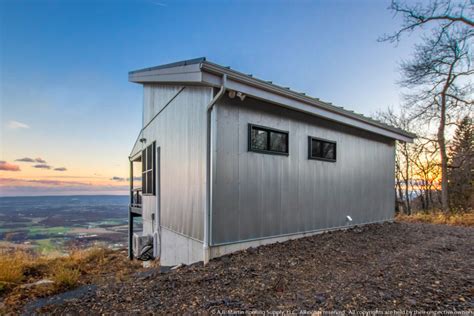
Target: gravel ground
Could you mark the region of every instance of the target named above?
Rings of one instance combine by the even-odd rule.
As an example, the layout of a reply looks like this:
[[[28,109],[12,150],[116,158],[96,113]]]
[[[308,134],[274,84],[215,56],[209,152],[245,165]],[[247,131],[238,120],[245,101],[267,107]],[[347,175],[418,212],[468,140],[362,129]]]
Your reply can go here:
[[[137,275],[124,283],[113,283],[104,285],[80,298],[69,300],[65,303],[48,305],[36,310],[43,313],[82,314],[147,313],[176,314],[200,312],[273,311],[299,312],[320,310],[325,311],[372,310],[409,310],[474,311],[474,229],[441,225],[405,223],[385,223],[366,226],[345,231],[338,231],[272,245],[251,249],[213,260],[205,267],[199,263],[163,273],[153,269]]]

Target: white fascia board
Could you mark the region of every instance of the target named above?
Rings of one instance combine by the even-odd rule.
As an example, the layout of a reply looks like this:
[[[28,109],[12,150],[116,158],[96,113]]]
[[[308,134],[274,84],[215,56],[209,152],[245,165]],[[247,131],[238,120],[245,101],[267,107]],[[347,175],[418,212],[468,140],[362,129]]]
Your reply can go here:
[[[181,83],[200,84],[202,81],[202,73],[199,64],[194,64],[190,65],[180,66],[170,68],[154,69],[131,72],[129,74],[129,81],[137,83],[149,83],[153,82],[162,83]]]
[[[232,90],[239,91],[249,96],[265,101],[277,104],[286,108],[302,112],[346,125],[351,126],[390,138],[409,143],[413,142],[413,138],[385,129],[348,116],[343,115],[308,103],[297,100],[295,98],[286,96],[282,94],[266,90],[234,79],[231,74],[227,76],[226,88]],[[220,86],[222,81],[220,77],[222,76],[206,72],[204,72],[202,77],[203,83],[216,87]]]

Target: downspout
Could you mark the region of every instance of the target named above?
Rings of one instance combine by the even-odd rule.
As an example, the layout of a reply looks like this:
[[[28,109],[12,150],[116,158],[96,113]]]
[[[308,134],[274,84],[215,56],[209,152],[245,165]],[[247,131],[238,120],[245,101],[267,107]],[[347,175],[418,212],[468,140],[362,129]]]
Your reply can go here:
[[[211,121],[213,108],[216,103],[224,94],[226,90],[227,75],[223,73],[222,80],[220,89],[210,102],[207,107],[207,137],[206,160],[206,204],[204,220],[204,225],[203,260],[204,264],[208,263],[210,259],[210,218],[212,205],[212,162],[211,157],[213,149],[211,145],[212,137],[212,126]]]

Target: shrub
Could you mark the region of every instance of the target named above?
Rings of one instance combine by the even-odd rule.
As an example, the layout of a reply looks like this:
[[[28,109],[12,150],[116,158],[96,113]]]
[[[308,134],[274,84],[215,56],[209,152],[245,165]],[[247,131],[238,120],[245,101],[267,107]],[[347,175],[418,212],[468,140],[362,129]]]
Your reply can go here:
[[[460,226],[474,226],[474,212],[451,212],[445,213],[437,210],[429,212],[421,212],[415,213],[411,215],[399,214],[395,218],[400,221],[411,222],[419,222],[437,224],[442,224]]]
[[[79,262],[93,262],[102,263],[106,255],[107,249],[99,247],[92,247],[92,248],[76,250],[71,251],[69,257],[72,261]]]
[[[31,262],[31,257],[26,253],[22,251],[16,251],[12,252],[8,252],[4,253],[0,256],[0,284],[2,284],[4,288],[9,286],[9,284],[18,284],[23,280],[24,276],[23,272],[25,267]]]
[[[58,265],[55,270],[53,276],[53,280],[60,286],[66,288],[72,288],[76,286],[78,284],[79,278],[81,274],[79,270],[77,269],[67,267],[64,265]]]

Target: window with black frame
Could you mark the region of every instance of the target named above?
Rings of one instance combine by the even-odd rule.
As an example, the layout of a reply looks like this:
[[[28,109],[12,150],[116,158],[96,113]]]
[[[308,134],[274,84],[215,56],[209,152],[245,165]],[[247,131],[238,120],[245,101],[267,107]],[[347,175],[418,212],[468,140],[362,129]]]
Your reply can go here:
[[[142,151],[142,193],[146,195],[155,195],[155,184],[154,177],[155,171],[154,173],[155,167],[155,142],[154,142]]]
[[[309,159],[322,160],[332,162],[336,162],[336,142],[322,139],[309,136],[308,157]]]
[[[255,152],[272,154],[283,155],[288,155],[288,150],[289,146],[288,141],[288,132],[270,128],[266,127],[249,124],[249,135],[248,150]]]

